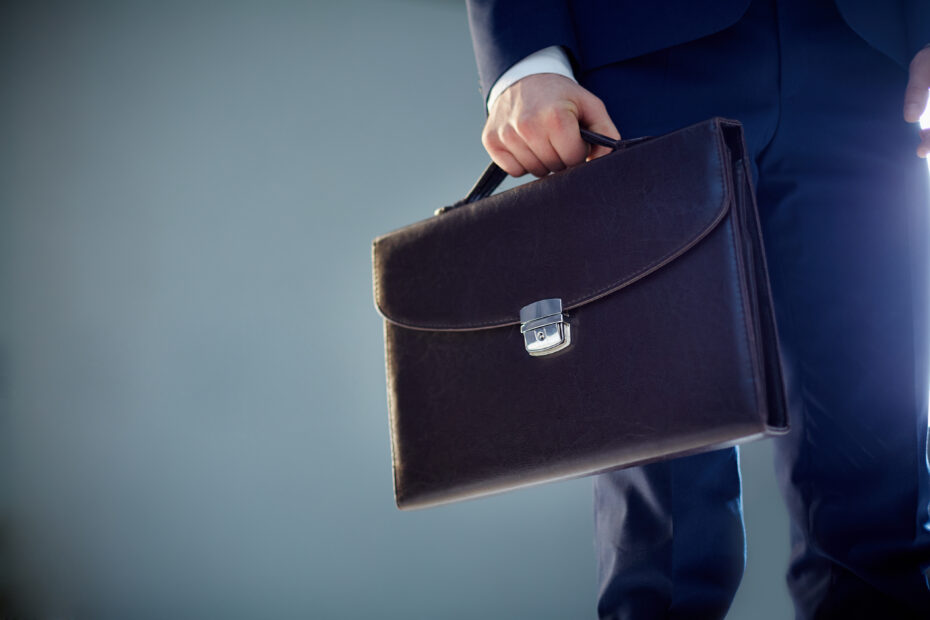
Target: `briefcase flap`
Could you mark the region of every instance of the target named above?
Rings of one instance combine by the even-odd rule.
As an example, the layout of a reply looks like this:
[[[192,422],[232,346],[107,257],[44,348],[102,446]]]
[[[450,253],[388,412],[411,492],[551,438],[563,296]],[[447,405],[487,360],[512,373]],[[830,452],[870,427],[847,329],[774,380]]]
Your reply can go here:
[[[723,219],[731,202],[725,177],[731,172],[717,120],[683,129],[455,209],[377,238],[373,247],[375,302],[383,317],[395,324],[416,329],[445,331],[476,330],[520,323],[520,309],[542,299],[560,298],[566,311],[618,290],[664,267],[696,245]]]

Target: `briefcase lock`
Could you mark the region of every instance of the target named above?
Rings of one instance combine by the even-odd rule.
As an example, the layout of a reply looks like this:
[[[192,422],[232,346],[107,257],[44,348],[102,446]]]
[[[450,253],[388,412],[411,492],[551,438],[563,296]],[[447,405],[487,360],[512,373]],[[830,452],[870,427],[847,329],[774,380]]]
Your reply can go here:
[[[562,312],[562,301],[558,298],[539,300],[520,309],[521,332],[524,337],[526,351],[532,356],[541,356],[550,354],[564,349],[570,345],[571,341],[570,324],[566,321],[567,317]]]

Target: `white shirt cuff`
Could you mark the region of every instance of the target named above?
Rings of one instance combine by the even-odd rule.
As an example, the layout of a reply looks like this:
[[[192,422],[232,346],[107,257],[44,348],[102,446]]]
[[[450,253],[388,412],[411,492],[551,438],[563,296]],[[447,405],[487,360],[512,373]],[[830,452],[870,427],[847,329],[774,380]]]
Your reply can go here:
[[[530,55],[518,62],[501,75],[491,88],[487,102],[487,109],[490,110],[497,98],[510,86],[519,80],[529,75],[543,73],[555,73],[575,80],[568,56],[560,46],[549,46]]]

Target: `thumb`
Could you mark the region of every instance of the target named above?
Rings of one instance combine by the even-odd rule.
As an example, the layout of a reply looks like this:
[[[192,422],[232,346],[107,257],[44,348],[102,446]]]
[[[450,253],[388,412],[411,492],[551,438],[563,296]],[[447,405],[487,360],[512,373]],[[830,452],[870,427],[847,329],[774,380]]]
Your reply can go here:
[[[580,126],[594,132],[599,133],[616,140],[620,140],[620,134],[610,117],[602,101],[590,92],[585,90],[576,102],[578,106],[578,119]],[[588,161],[610,153],[612,149],[603,146],[593,146],[588,157]]]
[[[925,48],[916,55],[910,64],[909,71],[909,80],[905,91],[904,106],[904,117],[907,122],[917,122],[926,108],[928,100],[928,89],[930,89],[930,48]]]

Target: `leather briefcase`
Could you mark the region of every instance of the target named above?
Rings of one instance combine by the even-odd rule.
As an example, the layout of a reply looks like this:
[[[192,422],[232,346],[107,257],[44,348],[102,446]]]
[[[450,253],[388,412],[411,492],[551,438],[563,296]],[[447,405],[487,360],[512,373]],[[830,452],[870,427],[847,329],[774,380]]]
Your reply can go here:
[[[467,198],[427,219],[378,238],[373,243],[374,296],[384,322],[395,498],[401,509],[424,507],[553,480],[576,477],[717,448],[787,430],[788,424],[777,338],[762,243],[741,124],[716,118],[662,136],[618,142],[583,130],[585,140],[615,148],[609,155],[495,195],[490,195],[506,174],[492,165]]]

